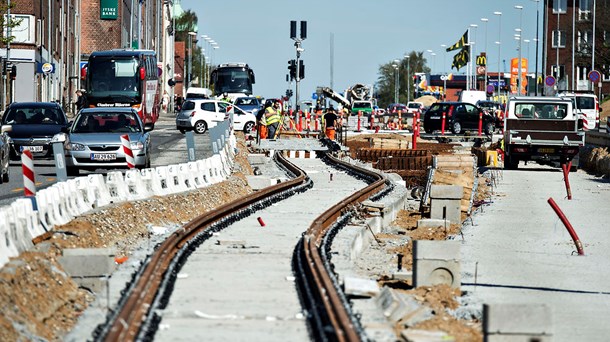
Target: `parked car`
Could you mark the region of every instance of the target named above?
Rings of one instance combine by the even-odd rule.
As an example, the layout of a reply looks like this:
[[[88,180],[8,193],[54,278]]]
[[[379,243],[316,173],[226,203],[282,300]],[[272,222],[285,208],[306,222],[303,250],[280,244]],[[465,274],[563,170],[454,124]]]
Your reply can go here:
[[[10,172],[9,163],[10,163],[11,139],[7,133],[13,128],[9,125],[3,125],[1,129],[0,136],[0,184],[4,183],[9,181]]]
[[[104,108],[89,108],[81,110],[67,131],[68,135],[66,154],[66,163],[68,175],[77,176],[80,170],[127,168],[126,158],[122,147],[121,136],[128,134],[136,168],[149,168],[151,164],[151,145],[150,132],[153,127],[144,126],[135,109],[127,107],[108,107]]]
[[[423,113],[425,108],[425,105],[423,104],[424,103],[411,101],[412,102],[408,102],[406,107],[409,114],[413,115],[416,111],[420,111],[420,113]]]
[[[407,113],[407,106],[403,104],[398,103],[394,103],[389,105],[386,111],[386,114],[397,114],[400,109],[401,113]]]
[[[473,104],[461,102],[439,102],[432,105],[426,112],[424,116],[424,129],[426,133],[431,133],[442,128],[442,117],[445,112],[445,129],[450,131],[455,134],[460,134],[465,131],[478,130],[479,124],[479,118],[482,113],[483,121],[482,125],[484,133],[488,135],[493,133],[495,120],[494,116],[487,114],[480,108]]]
[[[228,119],[230,114],[234,113],[234,129],[246,132],[250,132],[254,126],[256,121],[255,115],[244,111],[240,108],[227,102],[216,100],[189,100],[184,103],[181,110],[176,117],[176,126],[178,130],[183,133],[192,129],[196,133],[201,134],[205,133],[209,128],[215,127],[218,123]]]
[[[241,97],[237,97],[233,103],[244,111],[249,112],[255,115],[255,117],[258,111],[259,111],[261,107],[261,103],[259,99],[257,97],[251,96],[245,96]]]
[[[44,158],[48,159],[52,158],[51,140],[54,135],[60,132],[68,126],[68,120],[65,113],[59,104],[54,102],[13,102],[8,106],[2,119],[2,125],[11,125],[12,127],[8,134],[12,140],[11,147],[10,157],[15,160],[19,159],[24,148],[28,148],[31,151],[34,158]]]

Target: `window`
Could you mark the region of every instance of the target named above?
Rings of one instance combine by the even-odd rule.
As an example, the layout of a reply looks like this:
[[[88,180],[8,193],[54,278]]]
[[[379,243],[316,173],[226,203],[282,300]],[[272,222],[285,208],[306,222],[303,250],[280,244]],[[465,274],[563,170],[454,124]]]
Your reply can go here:
[[[212,102],[206,102],[201,104],[201,109],[205,111],[216,112],[216,108],[214,103]]]
[[[567,9],[567,0],[553,0],[553,12],[554,14],[561,13],[566,13]]]
[[[566,32],[561,30],[557,31],[558,30],[554,30],[552,33],[552,48],[565,48],[566,36]]]
[[[592,31],[579,31],[578,33],[577,44],[577,51],[584,54],[588,54],[590,53],[590,49],[592,45],[593,37]]]
[[[578,20],[588,20],[590,17],[592,5],[592,1],[590,0],[579,0]]]

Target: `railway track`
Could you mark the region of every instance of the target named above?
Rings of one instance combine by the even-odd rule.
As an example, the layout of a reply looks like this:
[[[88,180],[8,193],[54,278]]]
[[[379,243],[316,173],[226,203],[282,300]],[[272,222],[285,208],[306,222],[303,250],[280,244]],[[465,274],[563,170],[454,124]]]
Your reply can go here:
[[[166,306],[174,288],[177,275],[189,256],[203,243],[210,239],[214,234],[251,215],[276,203],[308,190],[314,186],[312,179],[301,169],[284,157],[282,153],[275,153],[275,161],[290,176],[288,180],[253,193],[244,198],[225,205],[190,221],[160,244],[139,270],[119,303],[119,307],[108,318],[106,323],[98,327],[94,333],[94,340],[115,341],[149,340],[154,338],[162,318],[160,314]],[[311,337],[318,340],[356,341],[366,339],[357,318],[352,314],[348,300],[342,292],[336,276],[332,271],[329,252],[333,237],[339,229],[349,221],[359,203],[365,200],[379,198],[391,189],[390,182],[379,173],[344,162],[328,153],[321,153],[321,157],[327,164],[364,182],[366,186],[353,192],[318,216],[302,234],[293,255],[292,262],[297,287]]]

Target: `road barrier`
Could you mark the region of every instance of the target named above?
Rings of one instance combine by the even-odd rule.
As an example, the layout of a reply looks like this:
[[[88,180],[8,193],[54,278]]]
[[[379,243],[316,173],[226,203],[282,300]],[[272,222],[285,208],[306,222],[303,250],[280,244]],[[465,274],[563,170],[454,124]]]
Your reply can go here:
[[[123,151],[126,160],[127,166],[130,169],[135,168],[135,160],[131,146],[130,139],[128,134],[125,134],[120,136]]]
[[[10,257],[14,257],[32,247],[34,238],[40,240],[40,236],[54,227],[68,223],[75,217],[97,208],[114,203],[148,198],[153,195],[160,196],[197,189],[222,181],[229,177],[234,167],[237,141],[234,135],[229,133],[228,124],[218,128],[216,146],[218,152],[209,158],[176,165],[163,166],[140,170],[130,167],[124,174],[119,171],[110,171],[105,177],[101,174],[92,174],[56,183],[49,187],[40,191],[35,191],[33,160],[30,150],[24,150],[22,157],[25,195],[32,198],[19,198],[9,205],[0,207],[0,267],[7,263]]]

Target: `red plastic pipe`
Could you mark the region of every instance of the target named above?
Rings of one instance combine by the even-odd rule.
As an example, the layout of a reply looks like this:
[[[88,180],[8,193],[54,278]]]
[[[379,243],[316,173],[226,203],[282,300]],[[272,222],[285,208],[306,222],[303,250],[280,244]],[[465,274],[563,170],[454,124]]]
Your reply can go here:
[[[447,113],[443,112],[442,117],[441,130],[441,134],[444,135],[445,133],[445,126],[446,114]]]
[[[478,131],[478,135],[481,136],[482,134],[482,127],[483,119],[483,115],[482,111],[480,112],[479,113],[479,118]]]
[[[358,111],[357,124],[357,130],[358,132],[361,131],[361,121],[362,111]]]
[[[564,225],[565,226],[574,242],[578,252],[578,255],[584,255],[584,252],[582,244],[579,238],[574,230],[572,226],[561,210],[553,199],[549,197],[548,202],[561,220]]]
[[[572,199],[571,189],[569,181],[569,173],[571,168],[571,164],[572,162],[571,161],[567,163],[562,163],[561,166],[563,171],[564,177],[565,186],[566,186],[567,195],[568,201]]]

